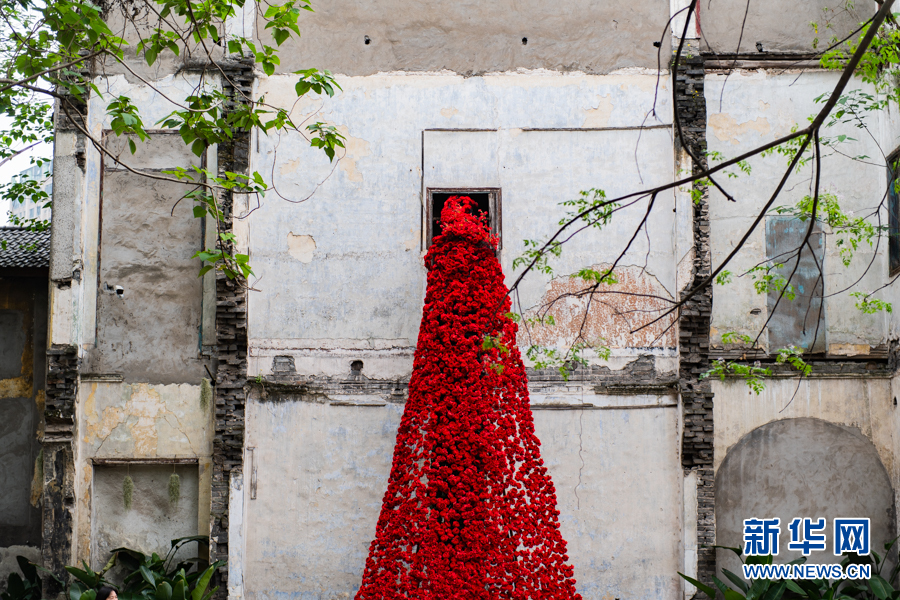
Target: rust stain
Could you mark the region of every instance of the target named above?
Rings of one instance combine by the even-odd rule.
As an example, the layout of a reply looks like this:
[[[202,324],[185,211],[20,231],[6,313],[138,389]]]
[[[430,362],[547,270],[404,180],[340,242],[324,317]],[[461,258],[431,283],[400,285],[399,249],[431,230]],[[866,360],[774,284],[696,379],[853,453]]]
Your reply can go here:
[[[343,126],[339,126],[338,129],[345,137],[344,143],[346,151],[338,166],[346,175],[349,181],[358,182],[363,182],[363,176],[357,168],[357,160],[364,157],[371,155],[370,145],[368,141],[350,136],[349,129]]]
[[[32,382],[30,376],[20,376],[20,377],[4,379],[0,380],[0,398],[23,398],[31,396],[32,392]]]
[[[540,305],[526,311],[525,318],[535,317],[541,309],[556,300],[547,314],[552,315],[556,325],[520,326],[518,342],[523,348],[533,344],[550,347],[568,347],[580,340],[591,346],[606,346],[610,348],[655,348],[674,347],[676,342],[675,315],[670,315],[656,323],[632,334],[631,331],[658,318],[671,304],[665,300],[672,297],[656,278],[639,267],[627,266],[617,268],[614,273],[619,283],[601,286],[593,298],[566,296],[588,289],[589,283],[574,277],[559,278],[552,281]],[[601,273],[610,266],[598,265],[590,268]],[[590,301],[590,311],[584,317]]]
[[[739,144],[739,137],[750,131],[754,131],[761,135],[767,134],[771,131],[771,127],[767,119],[763,117],[758,117],[752,121],[738,123],[734,117],[728,114],[722,113],[716,113],[709,116],[708,123],[710,128],[718,139],[726,142],[730,141],[734,145]]]
[[[45,390],[38,390],[35,396],[35,401],[38,415],[40,415],[37,430],[37,437],[40,441],[43,439],[45,430],[45,421],[44,416],[46,400]]]
[[[131,387],[129,396],[123,406],[109,406],[98,412],[95,399],[97,384],[93,382],[90,394],[85,401],[84,408],[86,418],[84,442],[90,444],[97,444],[97,451],[116,429],[123,426],[130,431],[129,437],[134,446],[133,457],[156,457],[158,443],[157,420],[165,415],[166,409],[159,393],[148,384],[136,384]]]

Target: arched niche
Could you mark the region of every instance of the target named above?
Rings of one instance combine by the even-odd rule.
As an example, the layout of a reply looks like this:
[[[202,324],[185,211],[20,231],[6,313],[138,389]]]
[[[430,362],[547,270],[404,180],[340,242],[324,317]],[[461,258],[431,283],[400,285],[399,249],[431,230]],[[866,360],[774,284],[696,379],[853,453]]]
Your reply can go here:
[[[814,418],[796,418],[772,422],[754,429],[729,450],[716,475],[716,502],[715,509],[717,545],[740,548],[743,540],[743,519],[781,517],[780,553],[775,559],[775,563],[786,563],[803,555],[798,551],[789,551],[789,524],[794,517],[827,518],[826,551],[813,551],[807,559],[807,563],[831,563],[841,561],[833,553],[833,518],[871,518],[872,548],[883,556],[883,543],[894,538],[895,525],[893,493],[888,473],[881,461],[873,443],[855,428],[845,427]],[[717,572],[725,568],[740,575],[740,563],[732,552],[719,549],[717,553]]]

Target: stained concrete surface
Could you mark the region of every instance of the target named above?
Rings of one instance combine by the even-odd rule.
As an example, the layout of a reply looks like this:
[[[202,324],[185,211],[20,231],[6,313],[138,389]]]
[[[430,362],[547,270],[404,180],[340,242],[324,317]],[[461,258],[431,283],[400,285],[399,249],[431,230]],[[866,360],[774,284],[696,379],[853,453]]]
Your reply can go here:
[[[9,569],[15,569],[14,555],[38,551],[41,544],[41,512],[38,507],[41,489],[36,477],[36,464],[40,450],[38,438],[42,425],[41,421],[44,399],[48,304],[47,269],[36,270],[28,276],[18,276],[16,269],[6,269],[0,277],[0,557],[11,555],[14,562],[4,561],[0,566],[0,587],[4,586]]]
[[[2,343],[0,347],[0,379],[18,378],[22,373],[22,356],[26,340],[26,331],[23,325],[23,313],[18,310],[0,310],[0,339]]]
[[[786,4],[779,0],[711,0],[700,4],[701,41],[704,49],[718,53],[751,53],[765,59],[765,52],[814,52],[813,41],[818,38],[820,51],[831,44],[832,36],[841,39],[848,35],[873,14],[878,6],[873,2],[855,2],[849,10],[845,0],[815,0]],[[763,52],[758,52],[757,42],[762,43]],[[812,22],[818,24],[818,32],[812,26]]]
[[[120,374],[129,382],[170,383],[199,383],[206,373],[198,356],[201,307],[201,281],[197,276],[200,263],[191,257],[202,247],[202,220],[193,217],[191,201],[177,201],[191,188],[175,183],[150,180],[107,164],[103,184],[101,247],[97,320],[97,344],[86,366],[86,372]],[[151,168],[186,166],[200,163],[179,137],[158,134],[142,146],[134,161],[148,163]],[[112,291],[117,285],[125,289],[122,297]]]
[[[653,43],[665,35],[670,5],[664,0],[650,0],[628,3],[615,3],[575,0],[552,6],[539,0],[505,0],[498,2],[412,2],[400,0],[344,0],[337,2],[313,2],[314,13],[303,13],[300,19],[301,38],[284,43],[282,48],[280,72],[289,72],[314,66],[349,75],[363,75],[400,70],[411,71],[447,71],[470,74],[528,69],[570,70],[601,74],[628,67],[656,68],[658,55]]]
[[[706,74],[705,86],[708,114],[707,138],[709,151],[728,159],[789,133],[795,125],[807,123],[807,118],[822,108],[814,100],[835,85],[840,73],[819,71],[790,72],[761,70]],[[886,244],[860,244],[849,267],[843,265],[838,235],[826,228],[824,247],[824,327],[820,328],[819,341],[827,341],[829,352],[851,345],[861,346],[861,354],[887,341],[888,317],[883,313],[867,314],[855,308],[856,299],[841,291],[853,286],[860,290],[877,290],[887,281]],[[749,158],[750,175],[733,170],[737,178],[721,177],[720,182],[737,200],[740,210],[714,189],[710,189],[710,245],[712,265],[718,267],[749,228],[756,214],[765,206],[788,165],[785,157],[777,153]],[[882,149],[869,135],[859,135],[859,129],[849,123],[828,127],[828,137],[846,135],[851,139],[841,146],[840,153],[823,153],[821,190],[836,197],[841,210],[848,214],[865,214],[880,203],[885,192],[886,168],[876,162],[855,162],[846,156],[881,156]],[[735,275],[727,285],[716,286],[710,340],[712,348],[722,347],[721,337],[731,330],[755,338],[770,316],[767,295],[753,289],[760,273],[737,277],[767,259],[766,227],[759,226],[751,233],[741,252],[725,267]],[[794,171],[772,208],[792,208],[810,193],[812,169],[809,165]],[[794,320],[770,322],[759,343],[771,351],[777,350],[777,343],[791,336]],[[870,85],[854,78],[849,88],[874,93]],[[881,131],[880,117],[867,119],[872,132]],[[882,290],[875,297],[888,299],[895,292]],[[768,330],[782,329],[769,339]]]
[[[360,583],[368,547],[374,535],[394,449],[394,440],[404,406],[339,406],[282,400],[248,402],[246,448],[254,448],[251,459],[245,454],[244,518],[243,595],[250,600],[289,598],[317,600],[352,597]],[[541,441],[541,452],[556,489],[561,526],[582,595],[588,600],[610,597],[644,599],[675,598],[680,589],[676,571],[680,570],[680,529],[682,470],[677,454],[677,420],[673,407],[582,411],[535,410],[536,433]],[[568,402],[580,401],[571,395]]]
[[[894,539],[894,502],[891,481],[874,445],[856,428],[839,426],[813,417],[781,420],[766,424],[750,432],[730,451],[718,470],[716,478],[716,540],[718,545],[739,547],[743,544],[743,519],[781,517],[778,563],[786,563],[803,555],[787,548],[790,540],[789,523],[796,517],[827,518],[826,550],[813,552],[807,560],[811,563],[836,563],[842,559],[833,555],[833,518],[871,518],[871,549],[882,553],[883,543]],[[740,563],[732,552],[719,549],[717,553],[717,567],[740,574]]]
[[[32,483],[35,472],[35,461],[40,448],[35,436],[38,418],[37,408],[32,398],[0,398],[0,547],[24,545],[39,546],[41,538],[41,524],[40,511],[32,503]]]
[[[163,556],[170,548],[170,540],[198,534],[198,465],[136,465],[132,466],[94,466],[92,502],[92,544],[91,561],[95,568],[102,567],[108,559],[110,550],[120,547],[132,548],[147,554],[156,552]],[[134,484],[132,507],[126,510],[123,500],[123,480],[128,474],[132,477]],[[168,494],[169,479],[174,472],[180,476],[180,497],[177,503],[171,503]],[[190,544],[176,555],[180,558],[197,556],[196,544]]]

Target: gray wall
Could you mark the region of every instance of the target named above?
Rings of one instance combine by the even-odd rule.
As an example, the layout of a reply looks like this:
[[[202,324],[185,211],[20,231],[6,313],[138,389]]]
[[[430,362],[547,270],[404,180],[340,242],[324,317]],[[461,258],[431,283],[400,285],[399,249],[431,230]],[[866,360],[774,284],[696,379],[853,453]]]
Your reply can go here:
[[[875,2],[857,2],[855,9],[849,11],[844,8],[845,0],[814,0],[787,4],[779,0],[709,0],[700,3],[701,42],[704,50],[720,53],[758,53],[755,43],[760,42],[765,52],[813,52],[813,39],[819,38],[819,51],[831,44],[832,37],[843,38],[874,13]],[[814,22],[818,24],[818,33],[810,26]]]
[[[202,220],[193,217],[191,201],[175,203],[189,190],[188,186],[145,178],[126,171],[107,160],[103,177],[97,330],[97,343],[85,372],[122,375],[129,382],[170,383],[198,383],[205,373],[198,356],[201,307],[201,281],[198,277],[199,262],[190,257],[202,247]],[[141,145],[137,155],[127,159],[158,175],[161,169],[200,163],[177,135],[155,134],[151,141]],[[106,285],[124,287],[124,298],[104,290]]]
[[[716,480],[716,509],[717,545],[740,547],[742,542],[742,520],[752,518],[781,518],[780,553],[775,562],[786,563],[803,555],[787,549],[790,538],[788,525],[794,517],[827,518],[827,550],[813,552],[807,560],[810,564],[839,562],[840,558],[833,555],[833,536],[830,530],[834,518],[871,518],[872,550],[881,551],[884,542],[894,538],[894,501],[889,475],[879,457],[875,445],[856,428],[841,426],[812,418],[795,418],[768,423],[752,431],[730,450],[718,470]],[[733,553],[720,549],[717,554],[717,566],[739,574],[740,565]]]
[[[120,547],[128,547],[148,554],[156,552],[163,556],[169,551],[171,540],[198,534],[197,512],[198,500],[198,465],[136,465],[131,466],[95,466],[93,476],[92,513],[92,563],[99,568],[108,561],[110,550]],[[171,503],[168,494],[169,479],[174,472],[180,476],[180,497],[177,503]],[[125,508],[123,498],[123,480],[129,474],[134,482],[133,501],[129,510]],[[192,557],[197,555],[195,543],[178,552],[177,557]]]
[[[13,557],[20,555],[37,558],[41,544],[41,513],[39,509],[40,489],[34,487],[36,463],[40,449],[37,436],[41,426],[40,417],[44,400],[48,294],[47,269],[34,269],[34,277],[12,277],[16,270],[10,269],[0,273],[0,587],[5,587],[7,573],[18,568]]]
[[[526,69],[576,70],[591,73],[606,73],[625,67],[657,67],[657,49],[652,45],[664,34],[669,16],[669,4],[663,0],[617,3],[576,0],[554,5],[538,0],[506,0],[498,2],[414,2],[407,0],[347,0],[340,2],[314,2],[315,13],[301,15],[302,38],[289,42],[281,54],[281,73],[314,66],[349,75],[366,75],[397,70],[412,71],[450,71],[469,74]]]

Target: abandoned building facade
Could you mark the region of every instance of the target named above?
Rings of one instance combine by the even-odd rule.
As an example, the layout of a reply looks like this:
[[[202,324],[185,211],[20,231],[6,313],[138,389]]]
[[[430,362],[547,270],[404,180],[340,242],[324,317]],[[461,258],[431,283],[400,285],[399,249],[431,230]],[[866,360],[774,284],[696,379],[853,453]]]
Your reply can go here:
[[[381,0],[317,4],[271,77],[236,57],[223,57],[217,86],[247,92],[339,128],[347,146],[332,162],[300,135],[250,131],[197,157],[174,130],[158,129],[121,163],[99,152],[67,119],[58,114],[53,169],[53,224],[48,253],[28,264],[0,261],[0,403],[7,460],[0,468],[6,485],[0,513],[0,576],[23,554],[56,572],[83,560],[98,568],[119,545],[160,551],[176,536],[210,535],[210,556],[225,560],[219,593],[230,598],[327,600],[354,597],[382,502],[413,361],[426,281],[424,260],[441,205],[449,194],[471,195],[487,210],[509,285],[525,239],[546,239],[581,190],[602,189],[608,198],[663,184],[701,167],[689,157],[736,156],[803,124],[840,75],[820,68],[809,23],[826,16],[839,36],[872,14],[820,0],[789,8],[773,0],[745,3],[702,1],[698,20],[684,24],[684,1],[604,2],[569,0],[550,8],[539,2],[441,4]],[[750,159],[751,173],[723,180],[734,202],[714,188],[696,195],[690,185],[661,193],[644,229],[618,264],[613,292],[591,306],[584,326],[592,339],[610,348],[609,359],[592,358],[565,379],[554,369],[529,370],[529,387],[542,454],[556,487],[563,533],[583,598],[688,599],[695,593],[676,573],[707,579],[735,559],[709,545],[740,546],[743,518],[870,517],[874,544],[896,536],[896,490],[900,490],[900,419],[896,405],[896,316],[858,311],[844,289],[862,275],[865,291],[878,290],[894,275],[889,244],[861,245],[848,268],[833,235],[817,229],[797,273],[798,300],[773,312],[779,294],[757,293],[750,275],[696,295],[674,315],[640,329],[722,262],[768,200],[786,160],[778,154]],[[255,269],[251,291],[213,271],[199,277],[194,253],[215,243],[215,225],[193,216],[183,185],[133,172],[153,173],[200,164],[225,172],[261,172],[274,188],[263,199],[223,192],[228,226]],[[531,272],[516,292],[514,304],[525,316],[578,284],[569,274],[614,263],[651,201],[644,197],[617,213],[602,233],[575,237],[555,262],[555,277]],[[100,88],[131,97],[149,124],[162,120],[196,86],[202,68],[171,55],[150,69],[134,56],[133,73],[105,71]],[[835,153],[824,158],[825,184],[848,212],[879,206],[891,175],[885,157],[860,163]],[[758,395],[739,378],[700,378],[718,358],[772,361],[779,347],[805,346],[814,371],[806,378],[779,364]],[[771,214],[756,228],[730,270],[739,274],[798,245],[805,231],[793,216]],[[521,333],[520,345],[572,345],[587,301],[570,299],[551,309],[557,324]],[[878,158],[899,146],[897,107],[879,113],[847,153]],[[293,71],[314,66],[332,71],[342,89],[333,97],[295,99]],[[92,97],[84,111],[90,132],[116,153],[127,145],[110,132],[104,97]],[[809,166],[792,176],[778,205],[793,205],[809,193]],[[762,330],[761,351],[733,344],[727,332],[755,336]],[[259,36],[250,11],[225,29]],[[165,483],[174,471],[182,480],[178,502],[169,501]],[[121,484],[127,475],[134,481],[134,504],[124,507]],[[676,71],[668,65],[685,32],[684,57]],[[898,291],[888,286],[876,296],[890,303]]]

